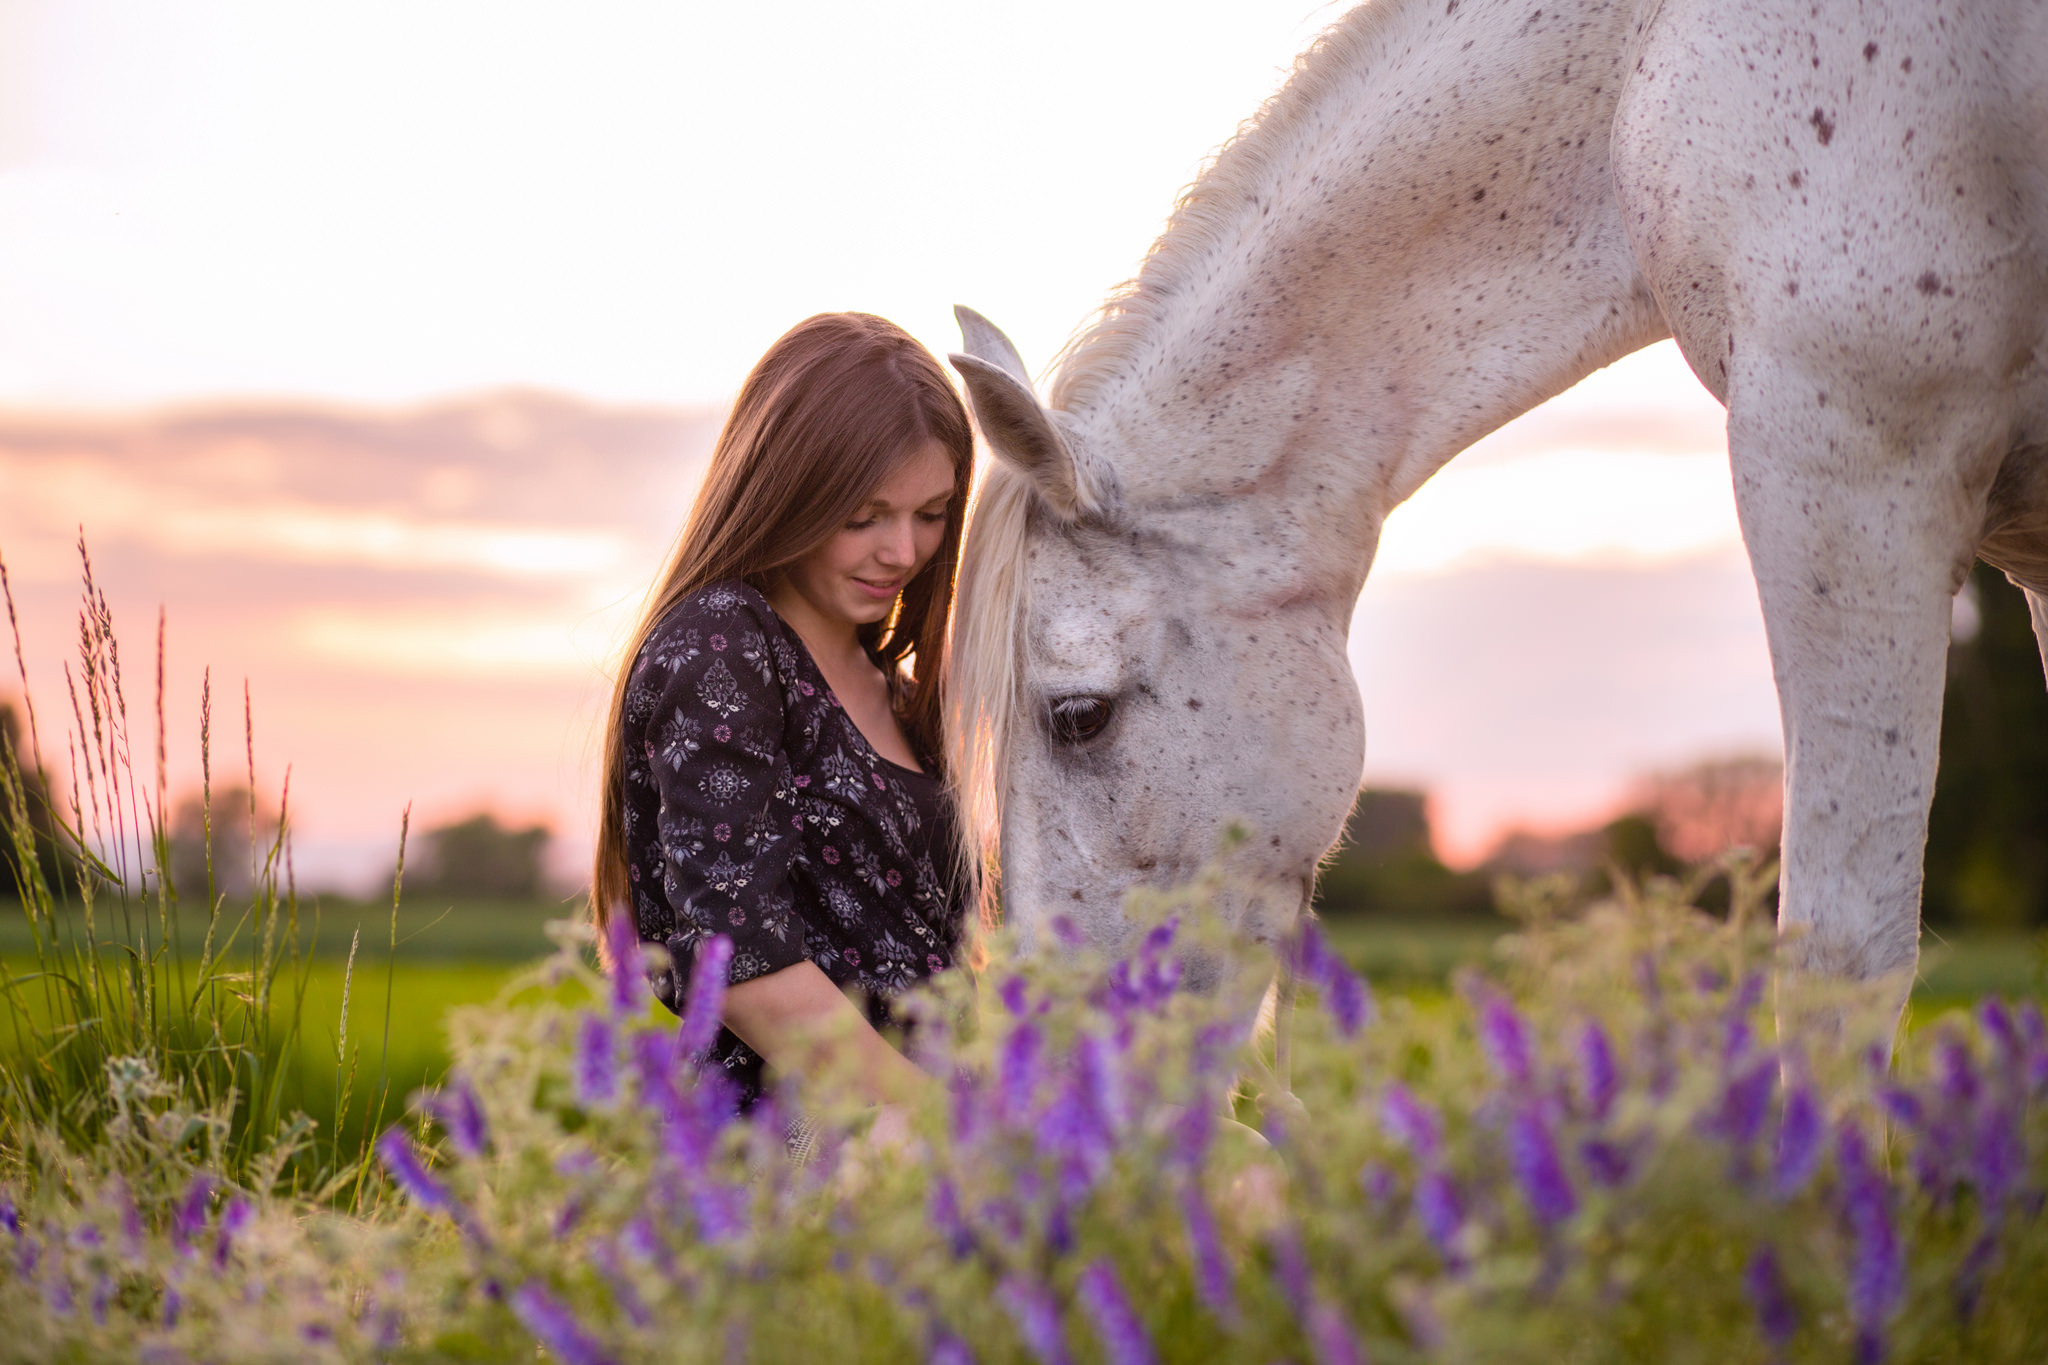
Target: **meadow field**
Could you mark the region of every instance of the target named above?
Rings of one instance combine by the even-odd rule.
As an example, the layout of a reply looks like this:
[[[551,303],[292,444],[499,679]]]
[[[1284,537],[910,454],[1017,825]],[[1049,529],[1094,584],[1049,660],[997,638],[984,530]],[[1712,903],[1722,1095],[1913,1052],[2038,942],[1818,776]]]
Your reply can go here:
[[[374,1135],[375,1107],[363,1107],[363,1096],[385,1095],[384,1120],[402,1112],[405,1095],[440,1082],[450,1066],[449,1016],[454,1009],[502,1001],[509,1009],[577,999],[574,986],[550,990],[530,981],[555,946],[546,926],[579,913],[569,902],[402,899],[395,923],[390,905],[337,897],[308,897],[302,905],[303,989],[294,992],[297,1027],[287,1064],[286,1100],[353,1149]],[[1459,968],[1486,966],[1514,925],[1505,919],[1439,918],[1346,914],[1322,922],[1330,946],[1380,994],[1430,1000],[1446,998]],[[2048,936],[2021,932],[1942,935],[1929,929],[1905,1026],[1911,1030],[1986,997],[2048,999]],[[23,984],[16,993],[31,1018],[47,1019],[46,997],[31,985],[36,965],[28,922],[19,903],[0,899],[0,966]],[[344,1078],[352,1065],[357,1103],[336,1132],[336,1109]],[[183,951],[196,959],[204,930],[193,923],[180,935]],[[21,1045],[19,1033],[0,1022],[0,1057]]]

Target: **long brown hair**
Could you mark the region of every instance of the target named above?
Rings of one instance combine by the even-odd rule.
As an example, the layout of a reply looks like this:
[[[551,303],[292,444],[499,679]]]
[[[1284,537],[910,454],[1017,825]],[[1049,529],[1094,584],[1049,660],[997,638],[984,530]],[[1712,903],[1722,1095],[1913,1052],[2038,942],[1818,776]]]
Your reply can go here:
[[[747,377],[715,446],[706,476],[668,563],[650,594],[615,679],[604,747],[600,816],[591,890],[592,916],[600,927],[630,893],[623,825],[625,692],[635,660],[653,629],[685,596],[712,583],[737,578],[766,593],[776,572],[818,548],[853,518],[903,458],[935,440],[948,452],[954,466],[954,496],[940,548],[902,593],[889,619],[859,628],[860,642],[888,673],[909,662],[915,668],[898,714],[916,751],[942,763],[942,652],[958,557],[963,512],[973,465],[973,432],[960,399],[932,354],[899,327],[872,314],[842,313],[811,316],[773,343]]]

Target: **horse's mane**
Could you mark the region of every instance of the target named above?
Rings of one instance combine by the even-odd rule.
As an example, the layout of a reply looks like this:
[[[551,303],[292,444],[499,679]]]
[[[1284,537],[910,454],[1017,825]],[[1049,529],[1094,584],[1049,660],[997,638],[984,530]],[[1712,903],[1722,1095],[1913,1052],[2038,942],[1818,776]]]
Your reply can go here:
[[[1275,177],[1309,115],[1365,60],[1400,6],[1395,0],[1378,0],[1352,9],[1297,59],[1291,77],[1225,144],[1177,201],[1164,231],[1146,254],[1136,275],[1118,288],[1055,356],[1050,406],[1070,412],[1090,405],[1130,363],[1171,302],[1201,276],[1201,263]],[[993,923],[995,861],[1011,745],[1021,706],[1023,628],[1030,605],[1024,559],[1032,518],[1047,515],[1027,478],[998,459],[986,469],[974,498],[963,543],[947,653],[947,768],[959,810],[964,862],[976,876],[984,922]]]
[[[1141,345],[1171,303],[1204,275],[1202,264],[1240,219],[1243,210],[1269,188],[1311,114],[1366,62],[1401,5],[1395,0],[1379,0],[1354,7],[1297,58],[1289,79],[1218,151],[1177,201],[1164,230],[1142,259],[1137,274],[1116,288],[1093,316],[1077,330],[1054,359],[1050,406],[1069,411],[1089,406],[1116,377],[1127,372]]]

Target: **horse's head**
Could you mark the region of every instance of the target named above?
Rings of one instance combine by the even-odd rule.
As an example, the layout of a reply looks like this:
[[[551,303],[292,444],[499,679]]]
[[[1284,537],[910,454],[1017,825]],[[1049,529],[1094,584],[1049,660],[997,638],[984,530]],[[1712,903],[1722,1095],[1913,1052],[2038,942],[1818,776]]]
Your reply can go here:
[[[978,499],[964,550],[951,657],[951,758],[970,828],[1000,837],[1001,887],[1007,920],[1032,937],[1055,915],[1066,915],[1093,944],[1114,952],[1129,941],[1123,895],[1133,885],[1182,885],[1214,859],[1232,822],[1249,831],[1225,861],[1232,887],[1220,909],[1256,938],[1268,939],[1292,922],[1356,792],[1363,740],[1359,701],[1345,649],[1355,578],[1316,570],[1301,541],[1323,514],[1297,503],[1314,492],[1273,468],[1225,487],[1172,472],[1212,467],[1220,454],[1167,415],[1143,428],[1096,412],[1055,411],[1040,403],[1009,340],[979,316],[960,309],[969,354],[953,356],[996,462]]]

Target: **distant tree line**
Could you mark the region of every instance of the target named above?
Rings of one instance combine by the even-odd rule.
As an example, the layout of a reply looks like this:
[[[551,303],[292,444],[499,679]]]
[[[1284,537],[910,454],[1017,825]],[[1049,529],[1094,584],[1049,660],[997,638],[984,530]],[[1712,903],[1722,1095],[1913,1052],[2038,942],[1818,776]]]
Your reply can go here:
[[[24,893],[32,868],[38,869],[53,894],[62,897],[69,878],[55,810],[43,775],[37,770],[33,753],[24,747],[26,740],[20,718],[12,704],[0,701],[0,764],[7,785],[0,788],[0,897],[15,897]]]
[[[483,812],[427,830],[407,855],[403,884],[404,898],[428,897],[522,901],[540,900],[550,894],[545,858],[552,839],[551,830],[540,824],[515,828],[501,823],[493,813]]]
[[[1929,829],[1923,914],[1931,924],[2010,929],[2048,926],[2048,683],[2023,594],[1993,568],[1977,565],[1949,658],[1938,777]],[[1736,845],[1775,858],[1782,815],[1782,772],[1777,758],[1750,755],[1704,762],[1639,781],[1625,814],[1595,827],[1555,836],[1511,831],[1480,867],[1460,873],[1444,866],[1433,851],[1425,792],[1369,788],[1360,792],[1341,840],[1319,879],[1316,903],[1322,915],[1484,916],[1493,912],[1493,880],[1500,874],[1576,873],[1598,888],[1615,868],[1634,878],[1677,874]],[[1710,886],[1702,899],[1710,908],[1725,889]]]

